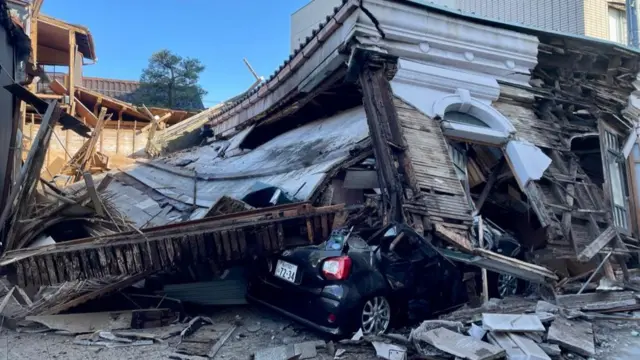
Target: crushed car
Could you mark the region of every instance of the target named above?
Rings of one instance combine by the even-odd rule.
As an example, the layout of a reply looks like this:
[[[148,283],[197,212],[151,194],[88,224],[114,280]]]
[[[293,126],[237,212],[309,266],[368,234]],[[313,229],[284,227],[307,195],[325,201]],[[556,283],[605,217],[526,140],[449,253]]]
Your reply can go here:
[[[352,229],[335,229],[328,240],[318,245],[305,246],[286,250],[276,256],[255,260],[252,269],[246,297],[251,301],[267,306],[310,327],[333,335],[344,336],[361,329],[364,334],[376,334],[386,332],[391,326],[410,320],[418,321],[458,304],[465,304],[468,298],[461,272],[457,266],[439,253],[438,249],[408,226],[397,224],[391,224],[369,235],[363,232],[355,234]]]

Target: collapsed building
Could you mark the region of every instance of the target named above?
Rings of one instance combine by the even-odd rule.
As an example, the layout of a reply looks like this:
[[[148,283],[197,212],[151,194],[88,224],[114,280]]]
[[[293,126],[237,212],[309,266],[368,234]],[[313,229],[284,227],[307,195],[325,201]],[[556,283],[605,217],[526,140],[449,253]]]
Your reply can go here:
[[[638,102],[636,86],[639,52],[614,43],[498,22],[411,0],[345,0],[264,83],[221,106],[204,112],[215,136],[208,144],[142,161],[110,175],[102,189],[118,212],[133,222],[138,230],[71,241],[50,234],[57,243],[38,248],[12,248],[0,262],[16,275],[20,285],[38,285],[116,275],[123,276],[203,263],[220,270],[229,259],[240,261],[264,251],[277,251],[296,244],[322,241],[334,226],[344,225],[339,213],[364,226],[374,227],[391,222],[405,222],[443,248],[449,247],[448,257],[548,285],[578,275],[601,264],[607,277],[615,281],[618,268],[625,279],[638,242],[638,184],[636,179]],[[516,259],[492,251],[491,238],[482,236],[482,219],[490,220],[495,227],[513,236],[526,251]],[[273,206],[299,202],[312,204],[316,209],[300,209],[286,213]],[[256,211],[255,215],[231,214],[240,210]],[[82,185],[78,183],[65,191],[72,195]]]

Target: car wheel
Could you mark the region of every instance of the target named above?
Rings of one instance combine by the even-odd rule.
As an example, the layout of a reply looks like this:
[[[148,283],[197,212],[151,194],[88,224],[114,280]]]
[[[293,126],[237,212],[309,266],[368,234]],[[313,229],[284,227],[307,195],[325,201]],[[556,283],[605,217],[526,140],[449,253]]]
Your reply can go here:
[[[518,285],[519,279],[511,275],[499,273],[498,276],[497,283],[498,291],[500,298],[505,298],[511,296],[518,295]]]
[[[391,306],[388,300],[383,296],[375,296],[365,301],[360,314],[360,324],[364,335],[365,334],[380,334],[386,332],[389,327],[391,319]]]

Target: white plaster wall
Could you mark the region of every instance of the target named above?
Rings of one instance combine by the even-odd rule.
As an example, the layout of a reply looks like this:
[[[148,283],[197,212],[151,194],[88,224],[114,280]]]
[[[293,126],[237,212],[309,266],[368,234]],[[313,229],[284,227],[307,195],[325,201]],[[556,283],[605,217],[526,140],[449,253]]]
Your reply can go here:
[[[320,23],[325,21],[327,15],[333,14],[333,9],[342,4],[342,0],[313,0],[291,15],[291,36],[290,34],[291,48],[292,53],[303,41],[304,43],[306,37],[311,35],[312,31],[317,28]]]

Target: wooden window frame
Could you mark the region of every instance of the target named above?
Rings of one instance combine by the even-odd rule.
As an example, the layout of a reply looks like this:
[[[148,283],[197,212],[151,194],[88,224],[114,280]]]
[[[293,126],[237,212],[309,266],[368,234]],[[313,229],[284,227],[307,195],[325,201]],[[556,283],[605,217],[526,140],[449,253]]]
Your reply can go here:
[[[624,155],[622,149],[624,137],[619,131],[608,125],[601,119],[598,124],[602,163],[605,183],[603,189],[610,207],[612,224],[619,232],[630,235],[633,229],[631,222],[630,199],[630,189],[628,181],[629,168],[627,160]],[[614,186],[613,181],[615,180],[611,171],[611,167],[616,161],[620,172],[619,179],[623,200],[623,205],[617,204],[614,199]]]

